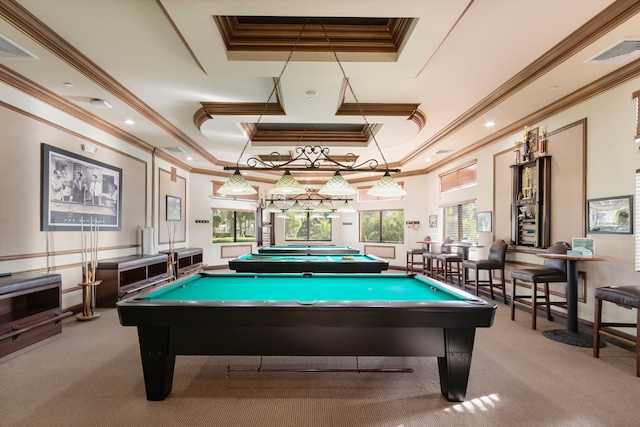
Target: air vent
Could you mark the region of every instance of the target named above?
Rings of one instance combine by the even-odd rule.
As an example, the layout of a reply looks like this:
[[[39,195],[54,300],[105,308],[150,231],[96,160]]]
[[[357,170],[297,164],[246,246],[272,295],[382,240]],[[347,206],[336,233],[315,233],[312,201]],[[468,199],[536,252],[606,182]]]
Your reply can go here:
[[[186,153],[186,151],[179,147],[162,147],[163,150],[169,153],[177,154],[182,153]]]
[[[5,37],[4,35],[0,34],[0,58],[5,59],[39,59],[39,58],[17,44]]]
[[[454,150],[446,149],[440,149],[442,150],[437,150],[437,151],[432,154],[434,155],[438,155],[451,153]]]
[[[616,43],[585,61],[585,63],[619,63],[627,61],[639,55],[640,55],[640,38],[635,38],[631,39],[625,39]]]

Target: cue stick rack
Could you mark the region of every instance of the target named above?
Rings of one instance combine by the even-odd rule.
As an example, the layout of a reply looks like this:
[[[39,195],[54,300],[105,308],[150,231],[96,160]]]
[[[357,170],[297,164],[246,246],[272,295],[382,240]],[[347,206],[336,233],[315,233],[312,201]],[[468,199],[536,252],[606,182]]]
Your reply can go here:
[[[263,368],[263,356],[260,356],[260,362],[258,368],[231,368],[231,364],[227,364],[226,373],[226,378],[229,378],[229,372],[254,372],[258,373],[263,372],[303,373],[328,373],[330,372],[347,373],[413,373],[413,368],[372,368],[368,369],[359,367],[359,361],[358,356],[355,356],[355,360],[356,364],[355,368],[315,368],[305,369]]]

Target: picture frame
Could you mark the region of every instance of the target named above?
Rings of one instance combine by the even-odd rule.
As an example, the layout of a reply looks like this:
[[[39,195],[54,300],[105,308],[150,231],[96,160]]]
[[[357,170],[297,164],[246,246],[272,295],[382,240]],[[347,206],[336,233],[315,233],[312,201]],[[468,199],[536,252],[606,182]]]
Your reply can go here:
[[[492,232],[492,211],[487,211],[483,212],[477,212],[477,232]]]
[[[529,131],[527,141],[526,141],[529,153],[533,153],[538,151],[539,127],[535,127],[537,128],[531,129]]]
[[[43,143],[41,147],[41,231],[80,231],[97,222],[100,231],[122,231],[122,169]]]
[[[586,211],[586,234],[633,234],[633,196],[632,195],[622,196],[592,199],[587,200]]]
[[[166,195],[166,222],[177,222],[181,221],[181,215],[182,207],[181,198],[176,196]]]
[[[429,223],[429,227],[432,228],[437,228],[437,215],[429,215],[428,221]]]
[[[595,239],[591,238],[577,238],[573,237],[572,240],[572,250],[577,251],[591,251],[592,254],[595,254]]]

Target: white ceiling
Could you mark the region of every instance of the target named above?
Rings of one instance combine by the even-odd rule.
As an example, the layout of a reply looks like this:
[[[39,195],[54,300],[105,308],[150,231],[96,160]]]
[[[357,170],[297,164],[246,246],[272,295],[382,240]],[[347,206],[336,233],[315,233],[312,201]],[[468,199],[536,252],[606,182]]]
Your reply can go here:
[[[205,121],[199,129],[193,117],[203,102],[266,102],[285,63],[286,52],[279,61],[260,61],[264,55],[254,54],[243,60],[230,60],[212,15],[386,17],[418,18],[396,60],[383,62],[340,60],[359,103],[417,103],[427,119],[423,128],[404,117],[367,117],[368,122],[382,124],[376,138],[387,161],[405,172],[424,170],[497,133],[511,131],[533,112],[554,103],[622,67],[640,68],[638,59],[614,64],[583,63],[590,57],[626,37],[640,37],[640,2],[627,0],[322,0],[9,0],[0,5],[0,33],[35,55],[39,59],[0,59],[4,75],[10,70],[42,87],[26,91],[6,79],[0,94],[6,103],[27,106],[37,90],[75,106],[66,113],[77,117],[79,109],[126,133],[128,137],[156,147],[182,147],[186,153],[174,156],[180,163],[197,170],[221,171],[224,165],[235,164],[248,139],[238,123],[258,121],[258,116],[221,116]],[[281,78],[282,102],[287,116],[263,116],[260,123],[363,123],[359,116],[333,116],[340,101],[343,72],[335,61],[306,61],[307,56],[294,54]],[[366,148],[331,147],[332,156],[353,152],[362,158],[382,159],[373,143]],[[291,146],[253,147],[249,144],[240,164],[250,156],[291,150]],[[97,110],[88,103],[93,97],[107,100],[114,108]],[[433,156],[431,163],[424,161],[437,150],[454,150],[450,155]],[[319,93],[313,101],[307,99],[304,92],[311,89]],[[631,17],[623,21],[614,17],[620,10]],[[483,126],[488,119],[497,122],[493,129]],[[134,125],[123,124],[125,118],[134,119]],[[589,23],[611,5],[612,9]]]

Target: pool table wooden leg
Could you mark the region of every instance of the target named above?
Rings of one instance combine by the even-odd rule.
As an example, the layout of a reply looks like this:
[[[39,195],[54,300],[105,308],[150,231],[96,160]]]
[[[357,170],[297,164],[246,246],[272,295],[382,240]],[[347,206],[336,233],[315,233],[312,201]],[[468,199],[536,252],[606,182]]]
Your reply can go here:
[[[155,327],[139,326],[138,331],[147,400],[152,401],[158,401],[163,400],[171,393],[175,362],[175,354],[168,354],[168,346],[169,328],[165,327]]]
[[[448,401],[461,402],[465,399],[469,376],[475,332],[474,328],[469,329],[455,328],[448,328],[444,330],[445,336],[445,357],[438,357],[438,361],[441,389],[442,393]]]

